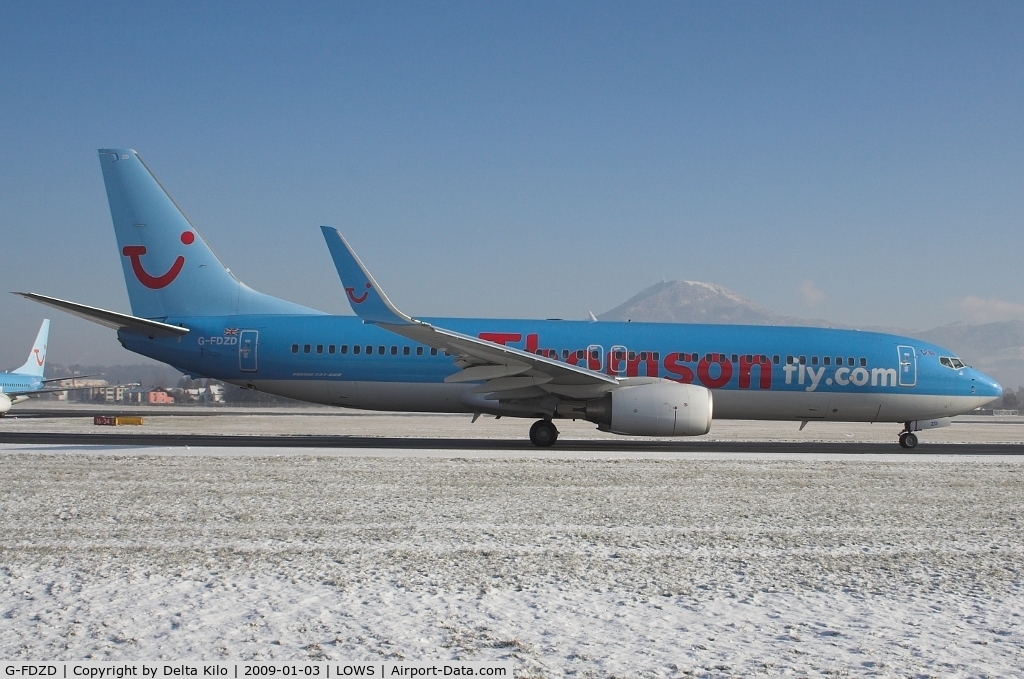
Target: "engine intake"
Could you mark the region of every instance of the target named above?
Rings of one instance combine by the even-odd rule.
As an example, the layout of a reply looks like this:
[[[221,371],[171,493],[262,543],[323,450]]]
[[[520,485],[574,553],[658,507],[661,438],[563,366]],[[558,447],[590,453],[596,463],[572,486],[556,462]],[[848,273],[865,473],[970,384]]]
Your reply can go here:
[[[701,386],[660,379],[655,381],[634,385],[623,385],[602,398],[586,402],[585,418],[600,425],[600,429],[620,434],[654,436],[697,436],[709,433],[713,414],[713,401],[711,391]]]

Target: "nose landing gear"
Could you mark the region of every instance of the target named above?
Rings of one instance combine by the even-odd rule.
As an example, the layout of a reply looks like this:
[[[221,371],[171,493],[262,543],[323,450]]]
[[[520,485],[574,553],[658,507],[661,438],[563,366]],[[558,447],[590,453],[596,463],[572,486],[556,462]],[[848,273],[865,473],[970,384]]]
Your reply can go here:
[[[553,445],[557,439],[559,433],[556,427],[548,420],[539,420],[533,424],[530,430],[530,439],[533,444],[539,447],[549,447]]]

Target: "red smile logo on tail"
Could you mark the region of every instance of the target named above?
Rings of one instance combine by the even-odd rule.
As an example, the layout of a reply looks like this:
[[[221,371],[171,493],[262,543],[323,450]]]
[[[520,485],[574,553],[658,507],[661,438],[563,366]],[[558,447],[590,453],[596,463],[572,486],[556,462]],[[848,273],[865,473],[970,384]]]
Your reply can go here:
[[[162,289],[174,281],[182,269],[186,259],[179,255],[175,260],[169,270],[160,276],[153,276],[146,272],[141,262],[141,256],[146,254],[147,250],[145,246],[137,245],[132,245],[123,247],[122,254],[130,259],[133,271],[140,282],[149,289]],[[190,231],[184,231],[179,238],[184,245],[191,245],[194,241],[196,236]]]
[[[45,353],[41,353],[39,349],[33,349],[33,353],[36,361],[39,366],[42,367],[44,363],[45,359]],[[43,351],[45,352],[45,346]]]
[[[366,300],[368,296],[368,291],[363,291],[363,294],[358,297],[355,296],[354,291],[354,287],[346,287],[345,289],[348,296],[350,300],[353,304],[360,304]],[[369,290],[372,286],[368,281],[364,286]]]

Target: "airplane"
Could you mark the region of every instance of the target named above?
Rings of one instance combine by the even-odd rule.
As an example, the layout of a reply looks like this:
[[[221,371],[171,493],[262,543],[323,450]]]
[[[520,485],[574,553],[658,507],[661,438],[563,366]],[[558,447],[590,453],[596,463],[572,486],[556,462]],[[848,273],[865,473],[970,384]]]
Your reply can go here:
[[[29,394],[42,392],[46,383],[56,381],[43,379],[50,320],[44,319],[39,329],[34,343],[27,359],[23,365],[15,370],[7,372],[0,372],[0,417],[4,416],[11,408],[15,404],[23,402],[30,398]]]
[[[623,435],[665,437],[706,435],[715,419],[789,420],[804,426],[810,421],[885,422],[902,424],[898,440],[905,449],[918,445],[917,431],[949,425],[951,418],[997,399],[1003,391],[996,381],[962,362],[954,352],[911,338],[871,332],[800,327],[473,318],[414,318],[396,308],[336,228],[320,227],[355,316],[331,315],[253,290],[238,280],[217,256],[133,149],[100,149],[99,156],[132,312],[126,314],[35,293],[14,293],[112,328],[124,348],[166,363],[186,373],[309,402],[359,409],[452,413],[535,419],[529,438],[536,446],[551,446],[558,439],[557,419],[578,419],[595,423],[600,430]]]
[[[50,320],[44,318],[38,332],[37,336],[27,359],[23,365],[15,370],[7,372],[0,372],[0,417],[4,416],[11,408],[15,404],[23,402],[29,399],[31,394],[51,391],[44,388],[47,383],[58,381],[65,378],[53,379],[43,379]]]
[[[49,327],[50,323],[49,319],[44,319],[37,334],[34,344],[24,365],[17,369],[9,372],[0,372],[0,417],[4,417],[10,410],[12,406],[28,400],[33,396],[44,393],[63,392],[92,387],[68,387],[46,388],[48,384],[66,381],[73,378],[43,378],[46,356]],[[96,375],[81,375],[76,378],[94,377]]]

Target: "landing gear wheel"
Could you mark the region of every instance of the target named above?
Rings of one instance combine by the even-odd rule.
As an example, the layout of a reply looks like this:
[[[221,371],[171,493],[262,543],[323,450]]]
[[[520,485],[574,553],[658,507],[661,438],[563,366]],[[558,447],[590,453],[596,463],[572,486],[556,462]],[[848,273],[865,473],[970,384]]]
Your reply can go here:
[[[554,425],[549,421],[545,420],[539,420],[532,425],[530,432],[530,439],[533,444],[539,447],[549,447],[553,445],[558,437],[558,431]]]
[[[916,447],[918,443],[918,437],[913,433],[905,432],[900,435],[899,440],[900,446],[906,449],[912,449]]]

